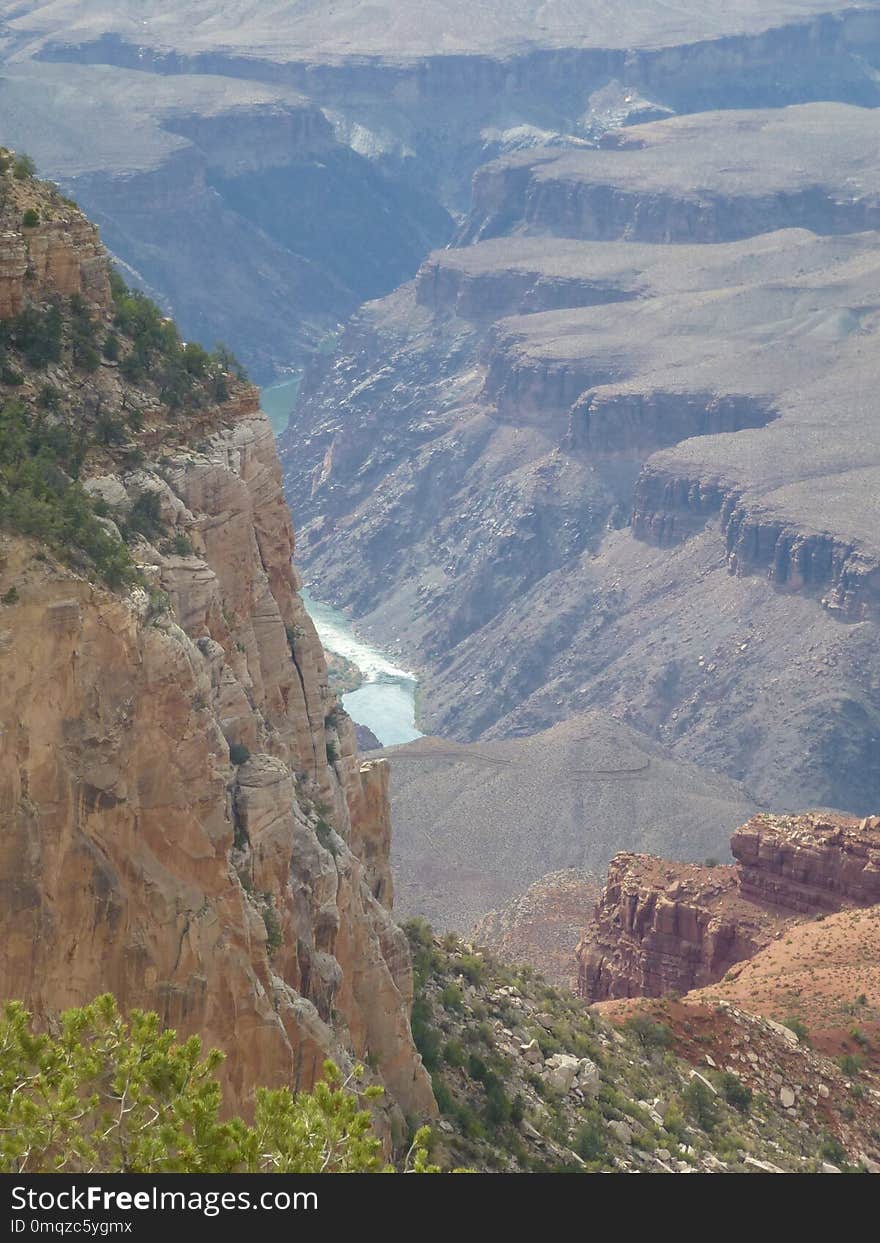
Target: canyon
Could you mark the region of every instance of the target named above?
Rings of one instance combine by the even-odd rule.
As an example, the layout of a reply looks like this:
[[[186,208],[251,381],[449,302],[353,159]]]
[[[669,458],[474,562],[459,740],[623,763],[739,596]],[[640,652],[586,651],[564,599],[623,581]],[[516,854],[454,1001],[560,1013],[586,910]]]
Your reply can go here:
[[[373,1117],[388,1155],[406,1152],[415,1123],[437,1118],[444,1157],[486,1169],[750,1170],[880,1168],[876,1139],[880,874],[880,435],[878,431],[880,3],[825,0],[627,5],[403,3],[164,5],[29,2],[0,5],[0,143],[0,248],[0,871],[3,987],[50,1029],[61,1009],[111,988],[124,1012],[140,1006],[224,1051],[224,1107],[249,1114],[257,1084],[313,1088],[327,1058],[385,1092]],[[273,424],[228,348],[231,344],[257,381],[277,383]],[[363,711],[377,687],[399,700]]]
[[[105,7],[86,0],[53,4],[32,1],[0,6],[0,140],[32,153],[43,173],[58,180],[102,226],[107,243],[132,277],[162,301],[192,339],[228,341],[262,382],[330,347],[339,324],[365,299],[386,294],[414,273],[429,248],[447,243],[469,210],[471,175],[494,157],[547,145],[575,149],[630,121],[721,108],[776,106],[815,100],[874,105],[879,99],[875,73],[880,27],[875,4],[825,0],[779,0],[775,3],[662,5],[645,0],[622,17],[611,4],[592,0],[583,13],[565,5],[513,0],[479,9],[427,0],[364,6],[351,0],[328,9],[314,3],[229,5],[208,17],[198,4]]]
[[[109,15],[85,0],[15,6],[0,29],[2,129],[97,217],[122,268],[174,310],[188,334],[235,345],[259,379],[307,371],[282,452],[286,493],[300,524],[299,562],[329,604],[347,611],[379,648],[392,633],[420,683],[418,729],[463,743],[528,736],[595,708],[665,746],[673,757],[744,783],[753,799],[774,807],[837,806],[865,814],[878,803],[879,680],[875,662],[877,448],[872,410],[877,183],[867,152],[876,138],[877,5],[800,4],[664,7],[645,2],[624,21],[598,2],[583,23],[564,6],[507,5],[505,23],[437,4],[382,6],[382,30],[354,4],[320,14],[313,5],[236,7],[214,17],[150,5]]]

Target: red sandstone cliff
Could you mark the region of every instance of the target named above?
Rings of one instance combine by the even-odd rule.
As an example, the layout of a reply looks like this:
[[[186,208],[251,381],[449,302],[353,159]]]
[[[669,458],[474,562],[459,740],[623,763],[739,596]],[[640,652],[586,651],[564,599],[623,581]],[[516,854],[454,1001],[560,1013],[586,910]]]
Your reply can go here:
[[[300,599],[291,560],[293,536],[271,430],[254,389],[230,379],[231,397],[192,416],[171,416],[149,381],[136,390],[109,361],[84,381],[65,354],[51,381],[74,406],[82,397],[112,411],[134,404],[143,412],[136,465],[99,452],[84,467],[85,486],[119,522],[145,492],[155,494],[163,537],[141,538],[132,550],[146,586],[112,591],[60,562],[32,540],[0,530],[0,992],[22,1000],[47,1022],[59,1010],[111,989],[124,1007],[156,1008],[165,1022],[224,1050],[228,1104],[243,1108],[259,1083],[311,1087],[328,1055],[345,1064],[367,1056],[396,1105],[410,1117],[433,1113],[432,1087],[409,1034],[412,973],[406,940],[390,915],[388,763],[360,763],[352,725],[329,691],[323,651]],[[29,183],[11,187],[0,229],[0,317],[48,298],[80,293],[109,328],[108,268],[93,228],[58,196]],[[34,229],[18,228],[25,194],[37,198],[45,221]],[[13,395],[34,403],[43,377],[27,375]]]
[[[758,815],[733,834],[731,845],[738,864],[730,867],[698,867],[629,854],[617,855],[609,868],[608,881],[578,947],[579,993],[590,1001],[685,992],[719,982],[733,965],[752,958],[800,919],[847,908],[880,904],[880,817],[860,821],[821,813],[797,816]]]

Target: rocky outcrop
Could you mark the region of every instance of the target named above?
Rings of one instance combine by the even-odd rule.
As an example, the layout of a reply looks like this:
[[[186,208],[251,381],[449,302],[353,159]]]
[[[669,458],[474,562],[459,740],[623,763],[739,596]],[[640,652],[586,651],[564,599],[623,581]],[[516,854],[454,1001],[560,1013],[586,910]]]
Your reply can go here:
[[[715,477],[677,475],[660,459],[646,464],[636,483],[631,526],[636,537],[663,548],[682,543],[717,517],[726,545],[728,569],[737,577],[762,572],[777,590],[804,592],[817,597],[822,605],[844,621],[859,621],[876,614],[880,603],[880,563],[868,550],[831,532],[799,528],[795,523],[744,496],[741,488]]]
[[[272,432],[253,388],[228,377],[229,399],[172,415],[149,386],[133,393],[116,367],[104,367],[91,381],[96,399],[112,410],[138,403],[138,455],[96,452],[82,469],[86,490],[104,501],[107,529],[117,531],[149,494],[154,530],[132,545],[142,585],[110,592],[19,534],[0,535],[0,889],[2,893],[0,976],[3,998],[20,998],[46,1023],[62,1009],[111,989],[123,1008],[155,1008],[165,1022],[227,1052],[223,1073],[229,1108],[246,1108],[261,1083],[311,1087],[328,1055],[344,1065],[366,1058],[388,1090],[391,1123],[433,1112],[431,1086],[408,1030],[413,980],[406,941],[390,915],[388,764],[359,761],[352,723],[331,696],[321,643],[298,595],[290,518],[284,502]],[[52,373],[59,392],[82,392],[84,379],[61,364]],[[73,272],[75,255],[45,272]],[[68,246],[92,231],[70,229]],[[28,401],[30,380],[17,390]]]
[[[107,264],[96,228],[58,194],[35,197],[26,184],[6,180],[2,209],[6,220],[0,238],[0,319],[17,315],[27,303],[40,301],[48,297],[79,295],[96,311],[106,311],[110,304],[110,288]],[[34,224],[27,227],[8,228],[8,216],[16,214],[22,219],[28,210],[35,211]]]
[[[752,901],[775,906],[805,915],[812,915],[839,910],[843,905],[868,906],[880,904],[880,817],[869,817],[857,822],[841,817],[816,814],[801,817],[757,816],[737,831],[731,837],[731,849],[739,865],[739,884],[742,895]]]
[[[880,214],[876,183],[847,183],[846,162],[854,146],[866,138],[870,120],[862,109],[810,105],[772,110],[707,112],[702,116],[683,116],[614,130],[602,138],[597,149],[520,151],[485,165],[475,173],[472,209],[459,241],[472,242],[515,231],[596,241],[628,240],[655,244],[714,243],[744,238],[785,227],[807,228],[818,234],[852,233],[876,228]],[[832,147],[805,147],[795,133],[803,121],[836,142]],[[747,164],[736,155],[747,134],[753,148]]]
[[[616,392],[612,389],[604,389],[596,393],[584,393],[572,406],[567,447],[580,450],[599,458],[618,457],[641,461],[658,449],[673,445],[691,437],[765,426],[776,415],[768,405],[739,395],[721,396],[712,393],[638,392]]]
[[[880,817],[858,820],[815,813],[798,816],[758,815],[735,832],[730,843],[738,866],[697,868],[630,854],[616,855],[592,920],[578,946],[579,992],[590,1001],[685,992],[719,981],[734,964],[753,958],[796,919],[880,903]]]
[[[779,922],[741,900],[735,868],[668,865],[648,857],[621,853],[613,860],[592,921],[578,947],[579,975],[578,992],[590,1002],[616,997],[657,996],[670,992],[682,993],[721,978],[732,964],[750,957],[768,941]]]
[[[631,299],[635,294],[611,282],[584,276],[542,273],[538,264],[533,271],[522,263],[514,263],[517,255],[511,255],[508,268],[471,271],[466,264],[471,252],[452,249],[430,256],[421,267],[414,282],[416,302],[438,315],[454,315],[467,321],[490,322],[505,316],[585,306],[602,305]]]

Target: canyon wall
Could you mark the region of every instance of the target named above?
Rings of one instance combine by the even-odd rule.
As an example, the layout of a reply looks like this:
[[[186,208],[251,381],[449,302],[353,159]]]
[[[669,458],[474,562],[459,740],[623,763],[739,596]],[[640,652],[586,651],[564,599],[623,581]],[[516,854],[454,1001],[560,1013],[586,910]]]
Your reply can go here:
[[[464,5],[405,4],[379,22],[360,4],[303,15],[255,5],[234,17],[226,11],[206,26],[195,6],[144,6],[138,20],[76,0],[55,7],[33,0],[17,6],[0,33],[4,69],[0,140],[32,152],[44,173],[58,179],[101,223],[106,239],[132,275],[158,296],[195,340],[228,340],[261,379],[313,358],[359,301],[384,294],[413,273],[429,247],[443,244],[470,206],[472,174],[489,160],[546,143],[575,149],[599,141],[610,128],[676,112],[783,105],[814,99],[875,105],[879,95],[873,62],[880,42],[878,15],[835,0],[792,0],[742,15],[721,4],[680,15],[648,0],[622,24],[605,4],[589,6],[585,20],[521,4],[500,23]],[[637,218],[650,236],[704,236],[741,226],[740,206],[763,228],[782,221],[783,202],[731,206],[710,199],[687,210],[663,196],[584,195],[552,185],[531,196],[526,214],[538,227],[598,227],[598,237]],[[477,181],[477,203],[492,220],[481,235],[505,231],[516,217],[485,174]],[[216,265],[203,242],[212,235],[226,262]]]
[[[328,1055],[346,1067],[364,1058],[388,1090],[387,1110],[394,1132],[401,1135],[403,1114],[418,1118],[434,1112],[430,1082],[409,1035],[412,972],[406,940],[390,914],[388,763],[360,763],[352,724],[330,693],[322,648],[300,598],[291,559],[294,543],[272,432],[255,388],[228,375],[229,395],[208,406],[172,413],[148,380],[136,388],[107,360],[85,379],[66,353],[50,373],[61,402],[84,402],[82,412],[139,408],[136,446],[90,450],[82,480],[114,538],[136,510],[152,513],[153,528],[132,545],[141,583],[113,591],[59,560],[51,548],[8,529],[0,534],[0,885],[2,896],[0,971],[4,998],[20,998],[46,1024],[62,1009],[111,989],[123,1008],[155,1008],[164,1022],[223,1050],[227,1107],[248,1110],[256,1085],[312,1087]],[[50,261],[24,285],[27,304],[91,289],[94,314],[109,327],[107,267],[92,230],[56,195],[30,188],[49,218]],[[40,246],[40,236],[14,235],[18,200],[3,218],[0,247],[5,255]],[[20,376],[14,398],[35,404],[43,377]],[[5,283],[7,307],[22,293],[14,272]]]

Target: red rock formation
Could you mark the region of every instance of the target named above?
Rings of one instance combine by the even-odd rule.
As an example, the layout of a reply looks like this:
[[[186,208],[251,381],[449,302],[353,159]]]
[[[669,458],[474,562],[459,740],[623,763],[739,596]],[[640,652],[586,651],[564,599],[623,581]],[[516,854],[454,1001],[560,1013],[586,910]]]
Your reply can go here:
[[[720,979],[732,964],[751,956],[768,941],[783,921],[742,900],[734,867],[701,867],[667,863],[648,856],[618,854],[609,867],[608,881],[577,950],[579,966],[578,992],[592,1002],[616,997],[657,996],[670,992],[682,993]]]
[[[840,816],[809,814],[798,816],[758,815],[734,833],[731,845],[739,866],[710,868],[671,864],[646,856],[619,854],[611,863],[607,884],[578,948],[580,994],[591,1001],[689,991],[719,981],[734,964],[750,959],[799,917],[880,903],[880,817],[859,821]]]
[[[880,817],[870,817],[859,822],[847,817],[813,814],[798,816],[757,816],[733,834],[730,847],[739,864],[739,882],[742,895],[753,901],[808,915],[839,910],[846,905],[865,906],[880,904]]]

